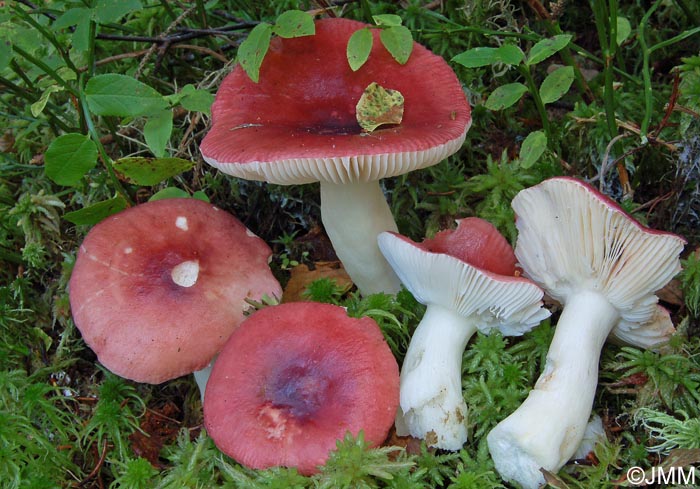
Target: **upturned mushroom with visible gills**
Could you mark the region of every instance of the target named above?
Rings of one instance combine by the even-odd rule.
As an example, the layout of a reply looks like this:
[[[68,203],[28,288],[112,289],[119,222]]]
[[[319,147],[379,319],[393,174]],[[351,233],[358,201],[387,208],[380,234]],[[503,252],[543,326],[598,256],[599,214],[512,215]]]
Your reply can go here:
[[[605,340],[616,327],[623,326],[628,338],[635,324],[645,330],[651,322],[659,322],[656,292],[680,271],[679,257],[685,242],[681,237],[642,226],[618,207],[615,203],[586,184],[573,178],[556,177],[519,192],[511,203],[517,217],[516,225],[519,232],[515,253],[525,273],[563,306],[543,371],[532,391],[521,406],[492,430],[487,437],[489,448],[497,470],[504,479],[516,481],[526,488],[536,488],[545,483],[540,467],[555,473],[568,461],[581,442],[592,408],[596,388],[599,357]]]
[[[549,316],[550,312],[542,307],[543,291],[532,282],[517,275],[515,258],[512,248],[492,224],[478,218],[459,219],[456,230],[441,231],[434,238],[418,243],[395,233],[383,232],[378,238],[380,248],[406,288],[427,308],[411,339],[401,371],[400,407],[403,415],[397,421],[397,429],[404,426],[412,436],[424,439],[428,445],[449,450],[459,450],[467,440],[467,407],[462,393],[461,372],[462,356],[468,341],[477,330],[487,334],[495,328],[508,335],[521,335]]]
[[[366,63],[356,71],[352,71],[346,58],[349,36],[368,25],[353,20],[330,18],[316,21],[316,35],[287,39],[279,37],[274,38],[260,68],[259,83],[254,83],[239,65],[222,82],[212,108],[213,125],[199,147],[205,161],[224,172],[242,178],[284,185],[320,182],[322,222],[338,256],[350,276],[363,294],[382,292],[396,293],[401,285],[377,248],[376,237],[381,231],[397,231],[397,227],[378,180],[437,164],[461,148],[471,122],[470,107],[458,78],[443,58],[414,43],[411,55],[404,65],[398,64],[380,42],[378,29],[372,29],[373,47]],[[356,106],[365,89],[373,82],[400,92],[404,99],[404,112],[401,124],[382,126],[370,133],[362,131],[356,119]]]
[[[356,437],[362,433],[369,447],[376,447],[385,440],[393,423],[398,404],[399,390],[398,365],[376,322],[368,317],[350,318],[343,307],[313,302],[293,302],[263,308],[250,315],[230,337],[215,364],[205,393],[204,406],[204,423],[208,433],[221,451],[247,467],[261,469],[277,466],[295,467],[303,475],[314,474],[336,447],[336,442],[349,433]]]
[[[260,301],[264,296],[281,297],[281,287],[269,268],[271,250],[265,242],[250,231],[234,216],[208,203],[195,199],[163,199],[141,204],[109,217],[91,228],[80,247],[69,285],[69,295],[73,318],[85,341],[106,368],[123,377],[140,382],[156,384],[205,368],[223,346],[228,337],[244,318],[244,312],[251,308],[247,300]],[[203,394],[206,376],[197,381]]]

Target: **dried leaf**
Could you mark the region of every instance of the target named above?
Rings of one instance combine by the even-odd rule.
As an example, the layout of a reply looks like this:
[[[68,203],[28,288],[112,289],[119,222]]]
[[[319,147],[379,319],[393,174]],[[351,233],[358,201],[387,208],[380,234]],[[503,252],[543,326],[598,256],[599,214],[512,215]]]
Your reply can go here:
[[[540,468],[540,470],[543,474],[546,482],[548,484],[552,487],[558,489],[570,489],[568,485],[564,481],[559,478],[553,473],[546,470],[547,469]]]
[[[327,278],[335,281],[337,285],[345,290],[349,290],[354,284],[339,262],[316,262],[313,271],[305,264],[298,265],[291,270],[290,279],[284,289],[282,303],[307,300],[303,295],[310,283],[318,279]]]
[[[356,116],[358,123],[364,131],[371,132],[381,125],[388,124],[400,124],[403,118],[404,106],[404,97],[398,90],[386,89],[373,81],[365,90],[356,106]]]

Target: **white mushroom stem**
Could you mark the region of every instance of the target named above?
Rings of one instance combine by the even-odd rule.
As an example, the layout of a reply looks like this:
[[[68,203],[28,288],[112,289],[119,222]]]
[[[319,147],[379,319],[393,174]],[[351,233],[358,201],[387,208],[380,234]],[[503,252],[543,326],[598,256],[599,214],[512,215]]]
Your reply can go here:
[[[425,439],[428,445],[449,450],[459,450],[467,440],[467,429],[466,425],[467,407],[462,394],[461,371],[462,357],[467,343],[476,330],[473,318],[464,317],[449,309],[431,303],[413,335],[404,360],[400,376],[400,405],[405,426],[410,434],[415,437]]]
[[[608,335],[620,318],[618,312],[603,295],[587,290],[571,293],[559,319],[548,353],[545,367],[534,388],[521,406],[492,430],[487,437],[489,448],[497,470],[507,480],[516,480],[526,489],[537,488],[546,483],[540,468],[556,472],[569,460],[581,443],[591,412],[597,384],[600,352]]]
[[[209,364],[202,369],[193,372],[194,379],[199,389],[200,394],[200,398],[203,404],[205,394],[206,386],[212,371],[216,358],[216,356]]]
[[[383,231],[397,231],[397,227],[390,209],[378,181],[337,184],[321,182],[320,186],[322,219],[324,227],[343,266],[362,294],[382,293],[395,294],[400,290],[400,281],[380,251],[377,242],[377,235]]]

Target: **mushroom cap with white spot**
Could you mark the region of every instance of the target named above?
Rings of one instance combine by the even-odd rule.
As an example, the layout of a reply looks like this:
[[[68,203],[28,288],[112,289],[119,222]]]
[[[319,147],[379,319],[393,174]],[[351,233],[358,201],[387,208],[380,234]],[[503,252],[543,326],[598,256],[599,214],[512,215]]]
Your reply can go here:
[[[674,234],[653,230],[641,225],[611,200],[583,182],[569,177],[556,177],[519,192],[511,203],[517,217],[516,226],[519,232],[515,253],[526,275],[542,287],[554,299],[565,304],[570,295],[581,289],[588,289],[604,295],[620,314],[620,335],[629,340],[634,326],[648,324],[658,312],[656,293],[681,270],[679,256],[685,243],[682,238]]]
[[[409,239],[396,233],[384,232],[378,236],[379,247],[405,287],[424,305],[436,304],[453,311],[461,316],[478,318],[474,323],[481,332],[487,333],[496,328],[506,335],[521,335],[531,329],[549,316],[550,312],[542,307],[543,291],[531,281],[521,277],[501,275],[479,268],[449,254],[427,251]]]
[[[70,301],[73,318],[85,341],[95,352],[103,365],[116,374],[139,382],[158,383],[201,369],[208,364],[243,318],[248,305],[246,299],[259,301],[263,295],[281,296],[281,287],[267,266],[271,251],[265,242],[248,232],[245,226],[233,216],[197,199],[167,199],[142,204],[109,217],[92,228],[80,247],[70,282]]]
[[[367,182],[401,174],[436,164],[460,149],[471,122],[470,107],[458,78],[444,59],[415,42],[407,63],[398,64],[380,41],[380,29],[370,29],[374,44],[367,62],[357,71],[351,70],[347,58],[347,45],[351,35],[369,25],[349,19],[330,18],[316,21],[315,35],[287,39],[274,37],[260,69],[259,82],[253,82],[239,65],[222,82],[212,108],[212,127],[201,143],[201,153],[205,160],[225,173],[242,178],[280,184],[296,184],[320,181],[331,183]],[[366,87],[374,81],[387,89],[399,90],[404,98],[404,115],[400,124],[381,127],[371,133],[362,132],[355,117],[355,108]]]

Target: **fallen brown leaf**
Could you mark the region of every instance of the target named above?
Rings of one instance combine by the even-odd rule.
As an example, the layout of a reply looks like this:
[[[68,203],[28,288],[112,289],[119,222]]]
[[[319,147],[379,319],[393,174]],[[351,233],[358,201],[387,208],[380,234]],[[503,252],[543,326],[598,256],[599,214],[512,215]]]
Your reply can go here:
[[[139,431],[134,432],[129,438],[133,450],[136,455],[144,458],[150,462],[155,468],[163,468],[164,466],[160,460],[160,452],[164,445],[174,441],[180,428],[180,422],[174,418],[179,412],[178,408],[173,402],[169,402],[157,409],[148,409],[143,418]]]
[[[339,287],[346,291],[352,287],[353,283],[339,261],[334,261],[330,262],[317,262],[313,264],[313,269],[304,264],[300,264],[292,269],[289,281],[283,292],[282,302],[284,303],[307,300],[303,295],[310,283],[316,280],[324,278],[334,280]]]

